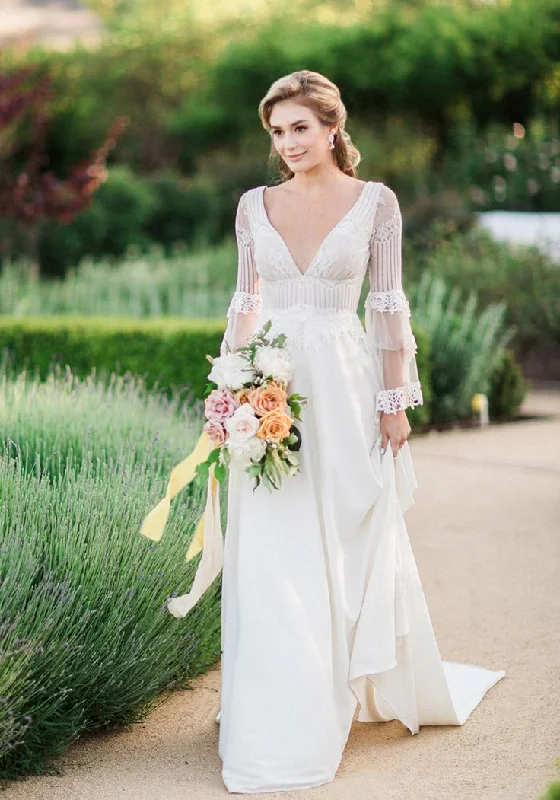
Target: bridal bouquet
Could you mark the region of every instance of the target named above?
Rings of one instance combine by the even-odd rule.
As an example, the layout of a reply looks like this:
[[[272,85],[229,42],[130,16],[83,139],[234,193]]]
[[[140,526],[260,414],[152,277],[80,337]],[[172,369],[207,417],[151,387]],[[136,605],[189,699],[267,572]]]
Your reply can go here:
[[[222,482],[226,473],[226,468],[232,461],[243,464],[254,482],[254,490],[262,482],[270,491],[281,487],[283,476],[294,476],[299,470],[299,459],[296,454],[301,444],[301,435],[293,420],[301,421],[300,412],[307,399],[298,393],[288,394],[287,387],[293,374],[283,334],[270,340],[266,337],[271,327],[270,320],[243,347],[215,358],[207,356],[212,366],[206,391],[205,408],[206,423],[204,430],[215,447],[206,460],[196,467],[198,474],[206,474],[213,463],[215,477]]]

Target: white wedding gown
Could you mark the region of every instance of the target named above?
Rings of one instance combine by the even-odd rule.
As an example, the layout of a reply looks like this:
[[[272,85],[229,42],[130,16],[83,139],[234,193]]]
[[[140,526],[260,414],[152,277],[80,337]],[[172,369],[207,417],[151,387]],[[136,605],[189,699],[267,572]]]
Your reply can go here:
[[[403,517],[413,500],[416,481],[407,442],[394,459],[390,446],[382,456],[379,444],[379,411],[390,413],[422,402],[409,309],[401,281],[402,220],[396,195],[381,182],[366,182],[354,206],[327,235],[304,274],[298,268],[286,244],[268,218],[263,199],[264,186],[245,192],[239,203],[236,226],[239,254],[237,287],[229,308],[224,342],[234,349],[270,318],[273,335],[284,331],[296,374],[289,388],[308,397],[302,416],[301,472],[272,494],[262,485],[254,493],[243,467],[231,468],[222,575],[222,669],[219,753],[223,762],[223,780],[229,792],[254,793],[308,788],[333,781],[354,719],[374,722],[398,719],[415,735],[421,725],[461,725],[504,672],[441,660]],[[365,306],[365,331],[356,312],[366,273],[370,289]]]

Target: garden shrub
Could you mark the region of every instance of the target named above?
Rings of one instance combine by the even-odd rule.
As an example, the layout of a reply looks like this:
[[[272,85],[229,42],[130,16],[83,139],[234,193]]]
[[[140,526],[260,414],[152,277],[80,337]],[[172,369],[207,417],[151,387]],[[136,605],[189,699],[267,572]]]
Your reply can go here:
[[[548,119],[542,115],[531,119],[525,119],[525,125],[518,123],[505,127],[502,122],[492,121],[481,132],[473,121],[461,120],[450,133],[451,146],[446,154],[442,172],[445,181],[468,196],[472,207],[478,210],[550,211],[559,209],[560,159],[560,121],[556,118]]]
[[[490,305],[478,313],[476,293],[471,292],[463,305],[460,291],[456,288],[450,290],[441,276],[425,273],[419,283],[412,286],[410,291],[415,318],[428,335],[430,340],[431,422],[435,424],[446,423],[470,417],[472,397],[478,393],[488,394],[492,375],[505,347],[512,335],[512,331],[505,329],[504,320],[505,308],[503,304]]]
[[[560,268],[535,248],[526,246],[516,246],[495,241],[487,231],[475,226],[465,235],[457,235],[450,237],[444,232],[434,237],[432,246],[425,252],[409,253],[406,261],[407,279],[413,283],[420,280],[422,276],[428,272],[441,276],[447,284],[463,292],[476,291],[480,304],[484,307],[494,303],[506,303],[506,323],[515,328],[514,341],[516,351],[522,353],[535,344],[545,342],[560,342]]]
[[[49,275],[63,275],[69,266],[75,266],[85,254],[95,257],[106,255],[121,257],[131,247],[142,250],[149,246],[151,239],[146,229],[156,208],[156,194],[149,182],[136,176],[125,166],[116,166],[108,170],[108,179],[97,190],[89,207],[82,212],[69,225],[54,221],[41,226],[38,254],[42,273]]]
[[[68,365],[74,374],[84,378],[93,369],[107,376],[112,372],[122,375],[128,373],[143,377],[147,389],[156,386],[167,391],[176,390],[192,402],[202,397],[210,367],[205,354],[217,355],[224,330],[224,321],[191,321],[164,319],[144,321],[131,319],[55,317],[18,320],[7,318],[0,318],[0,348],[8,351],[12,364],[19,369],[26,368],[37,372],[41,378],[45,378],[54,364]]]
[[[555,781],[549,785],[547,790],[545,794],[541,796],[540,800],[560,800],[560,781]]]
[[[45,378],[54,364],[67,365],[77,376],[86,376],[94,369],[101,373],[135,374],[143,377],[146,387],[157,386],[163,390],[173,389],[194,405],[203,397],[210,365],[204,356],[218,354],[224,328],[224,320],[189,320],[167,319],[135,320],[87,317],[26,318],[18,319],[0,316],[0,351],[5,350],[15,368],[35,370],[41,378]],[[428,337],[419,326],[414,326],[418,347],[417,360],[426,405],[409,411],[411,423],[418,427],[428,423],[430,410],[430,349]]]
[[[416,359],[419,377],[422,387],[423,401],[423,405],[407,409],[407,415],[412,428],[421,428],[429,424],[431,418],[432,396],[431,373],[431,347],[429,338],[426,331],[418,325],[414,325],[413,330],[417,345]]]
[[[161,317],[201,318],[223,318],[235,287],[237,266],[237,255],[234,241],[230,240],[217,247],[191,250],[176,244],[170,256],[165,257],[160,246],[152,245],[145,254],[130,254],[116,263],[105,258],[97,260],[84,258],[75,269],[70,269],[64,279],[38,280],[30,262],[12,261],[6,264],[0,275],[0,313],[20,317],[64,315],[148,318]]]
[[[145,230],[150,239],[163,245],[168,253],[173,245],[179,242],[189,245],[216,242],[219,228],[220,196],[215,185],[200,178],[192,181],[170,171],[149,178],[149,183],[153,192],[155,201],[154,208],[146,222]]]
[[[220,586],[217,580],[185,620],[174,620],[164,607],[166,597],[188,591],[199,559],[185,564],[185,554],[204,505],[205,485],[198,480],[174,500],[163,541],[156,543],[138,534],[144,516],[163,496],[171,468],[188,453],[199,433],[199,420],[173,396],[170,400],[149,391],[136,379],[113,378],[106,387],[92,377],[82,382],[67,372],[49,375],[45,382],[5,371],[0,374],[0,404],[2,411],[0,447],[0,779],[50,771],[49,761],[85,732],[140,722],[171,688],[187,686],[190,679],[218,661],[220,653]]]
[[[244,162],[219,159],[208,165],[208,173],[191,179],[170,170],[145,177],[134,176],[127,167],[115,166],[109,169],[107,181],[100,186],[88,207],[67,224],[54,220],[42,221],[38,229],[38,260],[41,275],[48,278],[64,276],[84,259],[122,259],[136,253],[144,254],[158,246],[163,255],[170,255],[176,245],[200,252],[202,248],[223,243],[225,238],[233,239],[235,210],[242,190],[266,179],[266,169],[252,169]],[[15,236],[12,240],[13,259],[24,252],[24,242]],[[263,165],[267,155],[263,152]]]
[[[489,415],[491,420],[504,420],[513,418],[517,415],[529,388],[529,384],[524,378],[520,367],[515,358],[514,352],[510,349],[505,349],[490,378],[489,397]]]

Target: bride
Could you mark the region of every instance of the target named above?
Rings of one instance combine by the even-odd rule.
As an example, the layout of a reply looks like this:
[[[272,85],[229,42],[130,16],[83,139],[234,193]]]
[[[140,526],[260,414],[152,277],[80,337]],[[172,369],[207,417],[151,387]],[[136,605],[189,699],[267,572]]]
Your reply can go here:
[[[421,725],[461,725],[504,672],[441,660],[403,518],[412,503],[416,482],[407,440],[411,431],[405,409],[423,403],[408,303],[401,282],[401,215],[396,194],[383,183],[356,179],[359,154],[345,131],[346,111],[336,86],[321,74],[304,70],[277,79],[258,106],[283,180],[278,186],[252,188],[241,197],[237,210],[238,274],[222,348],[238,349],[267,320],[272,321],[271,337],[284,332],[295,373],[289,390],[307,396],[302,425],[301,471],[272,494],[260,486],[254,493],[248,474],[233,463],[230,472],[222,580],[222,659],[219,743],[223,781],[230,792],[251,793],[310,788],[334,780],[353,720],[372,722],[398,720],[414,735]],[[168,609],[176,616],[184,616],[197,597],[193,592],[173,600]],[[356,312],[365,275],[369,281],[364,328]],[[205,585],[220,571],[216,561]],[[204,555],[198,572],[209,567]]]

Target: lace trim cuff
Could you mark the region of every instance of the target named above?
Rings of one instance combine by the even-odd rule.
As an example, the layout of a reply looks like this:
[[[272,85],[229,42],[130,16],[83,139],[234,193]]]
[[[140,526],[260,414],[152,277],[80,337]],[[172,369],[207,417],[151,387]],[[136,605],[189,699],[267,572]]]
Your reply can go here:
[[[257,312],[261,310],[263,304],[261,295],[235,291],[233,295],[228,309],[227,316],[228,318],[235,313],[247,314]]]
[[[411,315],[409,303],[403,290],[393,290],[384,292],[369,292],[364,303],[366,309],[379,312],[387,312],[392,313],[404,311],[409,318]]]
[[[401,387],[379,391],[376,400],[376,409],[377,413],[381,412],[388,413],[396,413],[397,411],[423,404],[423,399],[421,386],[420,382],[411,382]]]

